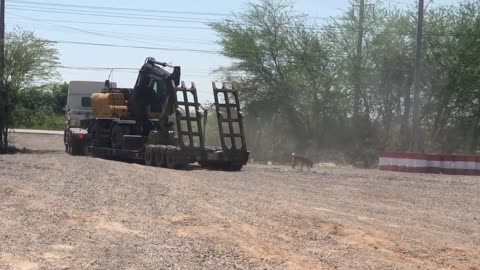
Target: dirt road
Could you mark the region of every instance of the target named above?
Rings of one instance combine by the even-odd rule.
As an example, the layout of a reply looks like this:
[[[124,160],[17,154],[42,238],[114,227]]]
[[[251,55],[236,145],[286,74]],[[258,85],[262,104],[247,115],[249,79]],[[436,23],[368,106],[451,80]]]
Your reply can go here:
[[[54,136],[16,134],[16,144],[35,150],[30,154],[0,156],[0,269],[471,269],[480,269],[480,177],[404,174],[343,168],[317,168],[311,173],[296,172],[287,167],[252,165],[237,173],[200,170],[176,171],[87,157],[70,157],[63,152],[62,137]]]

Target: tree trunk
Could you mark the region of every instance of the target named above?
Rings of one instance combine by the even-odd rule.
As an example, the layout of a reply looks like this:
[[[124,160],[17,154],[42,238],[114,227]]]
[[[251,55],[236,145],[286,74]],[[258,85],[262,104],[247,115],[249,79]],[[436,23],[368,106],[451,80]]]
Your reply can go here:
[[[3,152],[6,153],[8,152],[8,144],[9,146],[8,140],[9,122],[12,117],[10,114],[10,106],[11,106],[9,98],[9,90],[7,84],[4,84],[3,91],[4,98],[3,101],[3,111],[2,109],[3,115]]]
[[[476,154],[477,150],[478,140],[480,133],[480,126],[476,125],[478,126],[475,126],[473,131],[473,135],[470,147],[470,153],[472,154]]]
[[[3,136],[4,132],[3,117],[3,110],[1,106],[0,107],[0,154],[4,153],[5,152],[3,146]]]
[[[6,104],[4,92],[2,90],[4,89],[0,89],[0,153],[4,153],[6,152],[6,148],[4,143],[5,139],[4,137],[5,131],[6,106],[5,104]]]

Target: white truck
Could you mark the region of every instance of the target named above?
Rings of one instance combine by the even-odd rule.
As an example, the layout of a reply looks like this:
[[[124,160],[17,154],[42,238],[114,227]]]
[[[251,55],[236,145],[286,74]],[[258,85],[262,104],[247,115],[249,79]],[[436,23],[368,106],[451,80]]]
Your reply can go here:
[[[91,81],[71,81],[68,88],[67,101],[65,109],[64,141],[66,152],[72,155],[80,155],[84,153],[85,141],[88,131],[82,128],[80,124],[81,120],[91,119],[91,95],[102,91],[105,86],[105,82]],[[116,83],[110,83],[115,87],[116,87]]]

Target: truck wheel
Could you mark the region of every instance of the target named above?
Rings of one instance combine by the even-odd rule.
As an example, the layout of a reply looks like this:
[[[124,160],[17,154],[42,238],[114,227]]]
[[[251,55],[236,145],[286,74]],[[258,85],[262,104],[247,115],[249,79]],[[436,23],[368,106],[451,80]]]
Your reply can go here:
[[[71,138],[69,138],[68,140],[67,138],[66,151],[69,155],[74,155],[73,150]]]
[[[110,128],[102,127],[102,125],[98,121],[93,125],[92,130],[92,145],[95,147],[109,147],[110,145]]]
[[[168,147],[166,151],[166,164],[168,168],[173,169],[177,168],[177,164],[175,158],[175,152],[176,152],[175,148],[169,147]]]
[[[151,145],[147,145],[145,151],[144,156],[145,164],[149,166],[153,166],[154,164],[154,154],[153,147]]]
[[[162,146],[158,146],[155,151],[155,165],[158,167],[166,167],[165,159],[166,151],[167,148],[165,146],[161,145]]]
[[[83,150],[82,145],[78,142],[74,142],[73,144],[72,142],[71,150],[71,154],[76,156],[79,155],[83,155]]]
[[[123,135],[129,135],[129,130],[128,126],[116,124],[112,127],[110,139],[112,146],[112,148],[118,149],[122,149],[123,147]]]
[[[70,154],[70,144],[71,146],[70,138],[69,134],[65,132],[64,135],[65,153]]]

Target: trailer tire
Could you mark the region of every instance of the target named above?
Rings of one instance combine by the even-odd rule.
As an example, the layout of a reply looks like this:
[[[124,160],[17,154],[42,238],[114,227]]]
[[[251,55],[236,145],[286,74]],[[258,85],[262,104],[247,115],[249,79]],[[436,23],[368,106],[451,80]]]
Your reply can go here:
[[[162,145],[157,147],[156,146],[155,153],[155,165],[158,167],[166,167],[165,159],[166,151],[166,147]]]
[[[154,149],[151,145],[147,145],[145,150],[144,157],[145,164],[149,166],[153,166],[154,164]]]
[[[228,171],[239,171],[241,170],[243,166],[242,164],[238,164],[232,163],[233,164],[229,164],[229,166],[227,168]]]
[[[80,154],[78,143],[72,142],[71,143],[71,155],[76,156]]]
[[[113,148],[118,149],[122,149],[123,147],[123,136],[126,135],[130,135],[130,131],[129,127],[125,125],[115,124],[114,125],[111,130],[110,140],[112,147]]]
[[[235,171],[239,171],[242,169],[243,165],[238,163],[235,163],[228,162],[224,163],[216,164],[216,166],[214,166],[214,168],[225,171],[229,171],[233,172]]]
[[[70,136],[69,137],[67,140],[66,148],[66,152],[70,155],[74,155],[73,146],[72,140]]]
[[[67,145],[67,152],[69,155],[73,155],[72,151],[72,147],[70,143],[68,144]]]
[[[166,166],[171,169],[176,169],[178,165],[175,159],[175,155],[176,149],[172,147],[168,147],[166,150],[165,160],[166,162]]]

